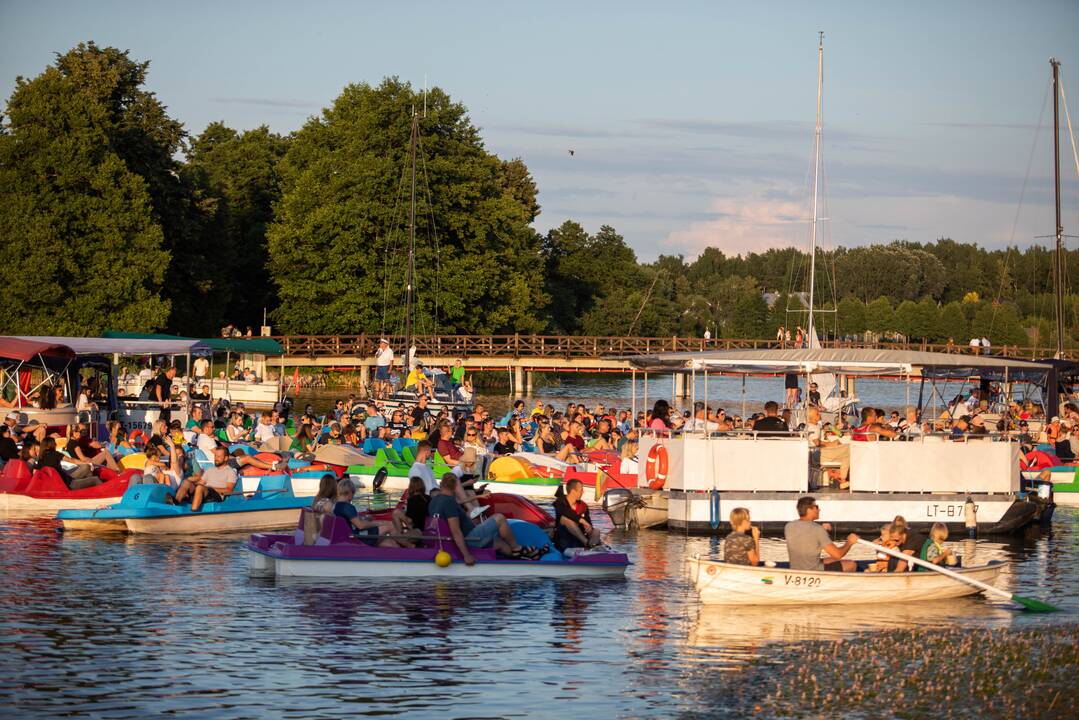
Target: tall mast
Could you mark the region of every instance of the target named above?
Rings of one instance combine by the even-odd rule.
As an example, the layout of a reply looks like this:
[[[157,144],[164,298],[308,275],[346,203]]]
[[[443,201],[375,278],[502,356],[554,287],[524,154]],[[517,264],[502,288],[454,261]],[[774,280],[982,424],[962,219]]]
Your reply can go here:
[[[413,341],[413,293],[415,258],[416,202],[416,149],[418,137],[418,115],[413,107],[410,142],[411,180],[411,189],[409,231],[409,245],[406,286],[405,327],[405,369],[406,373],[412,370],[412,358],[410,354]]]
[[[813,216],[811,234],[811,245],[809,283],[809,307],[807,332],[809,345],[812,346],[814,335],[815,259],[817,245],[818,217],[818,191],[820,167],[822,124],[823,66],[823,32],[819,32],[818,59],[818,86],[814,152],[813,209]]]
[[[1060,63],[1051,57],[1052,77],[1054,104],[1054,128],[1053,132],[1054,148],[1055,212],[1055,235],[1056,241],[1054,275],[1054,285],[1056,309],[1057,340],[1055,358],[1062,359],[1064,354],[1064,326],[1063,279],[1064,270],[1063,253],[1063,230],[1061,216],[1059,126],[1059,71]]]

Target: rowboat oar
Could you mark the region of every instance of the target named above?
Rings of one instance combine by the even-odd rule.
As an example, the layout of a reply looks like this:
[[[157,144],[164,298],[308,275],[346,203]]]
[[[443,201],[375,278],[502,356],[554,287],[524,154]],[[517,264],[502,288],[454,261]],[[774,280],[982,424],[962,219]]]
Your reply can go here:
[[[910,563],[932,570],[956,580],[978,588],[985,592],[995,594],[1017,603],[1034,612],[1049,612],[1060,611],[1057,607],[1033,598],[1026,598],[1009,592],[913,556],[905,554],[894,549],[885,547],[863,539],[857,541],[880,552]]]

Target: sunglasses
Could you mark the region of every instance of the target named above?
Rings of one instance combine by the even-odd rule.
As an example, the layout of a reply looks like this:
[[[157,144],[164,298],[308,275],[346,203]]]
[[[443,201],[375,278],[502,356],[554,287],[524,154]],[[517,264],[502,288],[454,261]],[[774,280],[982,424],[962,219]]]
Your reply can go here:
[[[470,433],[466,433],[466,437],[475,437],[478,435],[474,432],[468,432]]]

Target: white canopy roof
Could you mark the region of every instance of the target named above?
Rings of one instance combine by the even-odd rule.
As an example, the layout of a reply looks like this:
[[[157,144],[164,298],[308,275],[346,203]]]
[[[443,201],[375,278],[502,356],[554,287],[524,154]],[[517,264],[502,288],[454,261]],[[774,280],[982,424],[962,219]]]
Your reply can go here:
[[[815,348],[801,349],[726,350],[698,352],[672,352],[623,358],[637,368],[648,370],[672,370],[713,369],[720,372],[745,373],[794,373],[823,372],[870,375],[907,374],[915,370],[933,369],[944,374],[969,372],[973,374],[985,373],[1002,374],[1006,372],[1015,374],[1048,371],[1052,367],[1046,364],[1001,357],[918,351],[868,348]]]
[[[20,339],[60,344],[71,348],[76,354],[108,355],[112,354],[133,355],[167,355],[208,354],[212,352],[211,348],[198,340],[188,339],[165,340],[161,339],[96,338],[61,337],[57,336],[18,336]]]

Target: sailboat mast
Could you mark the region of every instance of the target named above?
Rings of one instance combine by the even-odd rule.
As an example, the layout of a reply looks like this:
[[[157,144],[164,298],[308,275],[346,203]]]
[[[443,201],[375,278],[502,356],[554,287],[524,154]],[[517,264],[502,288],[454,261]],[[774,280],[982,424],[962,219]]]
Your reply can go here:
[[[413,359],[410,354],[413,341],[413,293],[415,258],[416,202],[416,149],[418,137],[418,117],[413,107],[410,142],[411,176],[411,189],[409,231],[409,245],[406,286],[405,329],[405,373],[411,371]]]
[[[1064,354],[1064,325],[1063,278],[1064,271],[1063,250],[1063,230],[1061,216],[1060,174],[1059,125],[1059,100],[1060,96],[1059,77],[1060,62],[1050,57],[1054,103],[1054,128],[1053,132],[1054,150],[1055,210],[1055,237],[1056,241],[1054,275],[1056,310],[1057,340],[1055,358],[1062,359]]]
[[[808,327],[806,331],[809,344],[812,345],[814,333],[815,275],[815,259],[817,244],[817,234],[819,221],[818,214],[818,195],[820,168],[822,126],[823,63],[823,32],[819,32],[818,59],[818,87],[814,150],[813,210],[811,237],[810,270],[809,277],[809,294]]]

